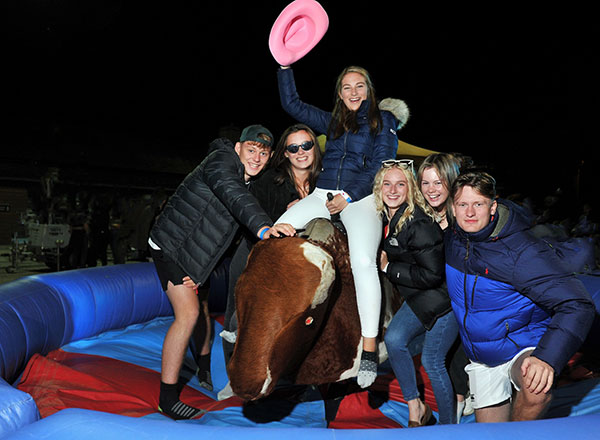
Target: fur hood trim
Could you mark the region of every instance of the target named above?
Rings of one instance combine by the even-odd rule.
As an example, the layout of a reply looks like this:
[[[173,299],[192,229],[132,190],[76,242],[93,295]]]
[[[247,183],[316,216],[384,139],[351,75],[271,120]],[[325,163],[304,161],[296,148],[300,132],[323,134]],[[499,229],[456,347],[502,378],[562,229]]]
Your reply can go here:
[[[379,104],[379,109],[382,111],[388,111],[394,115],[399,121],[398,128],[400,128],[405,125],[408,120],[410,116],[410,112],[408,107],[406,103],[402,100],[393,98],[384,98]]]

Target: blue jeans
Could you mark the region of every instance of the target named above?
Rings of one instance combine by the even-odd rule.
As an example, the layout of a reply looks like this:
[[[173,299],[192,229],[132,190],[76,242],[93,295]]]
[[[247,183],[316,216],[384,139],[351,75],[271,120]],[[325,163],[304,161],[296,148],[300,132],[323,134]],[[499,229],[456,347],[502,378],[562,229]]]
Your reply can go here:
[[[438,319],[432,329],[427,331],[405,301],[396,313],[386,331],[384,339],[392,367],[406,401],[418,398],[419,394],[417,387],[416,374],[412,357],[408,349],[409,342],[425,332],[425,335],[421,357],[421,362],[429,378],[437,404],[440,424],[456,424],[455,396],[445,363],[446,355],[457,337],[458,327],[454,313],[450,312]]]

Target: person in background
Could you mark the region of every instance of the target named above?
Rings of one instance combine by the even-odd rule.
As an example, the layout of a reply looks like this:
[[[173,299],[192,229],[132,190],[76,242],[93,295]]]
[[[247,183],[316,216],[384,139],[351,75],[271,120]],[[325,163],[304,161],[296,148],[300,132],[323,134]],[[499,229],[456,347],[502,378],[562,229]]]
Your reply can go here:
[[[99,258],[103,267],[108,264],[107,251],[109,243],[109,203],[107,194],[96,194],[91,203],[90,222],[90,245],[88,253],[88,267],[96,267]]]
[[[355,284],[363,344],[357,382],[363,388],[371,385],[377,377],[377,356],[376,351],[381,301],[381,289],[377,267],[377,254],[380,242],[381,220],[375,209],[372,193],[373,178],[383,161],[395,157],[398,146],[396,130],[404,124],[408,117],[408,110],[403,102],[398,100],[385,100],[378,105],[370,75],[364,68],[353,66],[345,68],[337,78],[335,90],[335,104],[332,112],[324,111],[301,101],[297,93],[292,69],[284,65],[278,71],[278,83],[281,103],[285,111],[297,121],[306,124],[317,133],[328,135],[322,163],[323,167],[313,192],[285,212],[275,223],[289,223],[295,228],[302,228],[311,220],[318,217],[329,218],[337,214],[347,232],[351,265]]]
[[[86,268],[87,264],[89,241],[89,225],[90,221],[88,193],[84,191],[78,191],[75,196],[73,210],[69,213],[68,222],[70,227],[71,235],[68,246],[69,255],[68,256],[68,269]]]
[[[455,220],[445,238],[446,272],[448,289],[465,351],[470,361],[467,370],[477,422],[499,422],[537,419],[544,414],[551,400],[554,380],[584,340],[595,316],[594,304],[584,287],[574,274],[567,271],[554,251],[531,233],[531,217],[517,204],[496,197],[496,180],[486,172],[468,172],[460,175],[455,181],[451,191],[452,209]]]
[[[457,337],[458,328],[444,283],[444,266],[443,233],[437,222],[436,214],[425,201],[418,187],[412,166],[402,161],[393,160],[385,162],[375,177],[374,190],[375,202],[379,213],[384,219],[385,230],[379,268],[396,287],[404,301],[388,326],[384,339],[391,364],[409,409],[408,427],[418,427],[435,423],[430,407],[420,399],[413,359],[408,347],[411,341],[424,334],[421,362],[430,380],[439,411],[439,423],[444,424],[455,423],[456,417],[453,388],[446,368],[446,355]]]
[[[187,419],[196,417],[203,412],[186,404],[179,399],[179,375],[186,349],[196,326],[203,326],[207,321],[204,307],[199,306],[204,298],[198,298],[197,289],[186,284],[185,280],[194,282],[196,287],[202,286],[231,243],[240,226],[247,228],[251,233],[262,239],[275,235],[293,235],[295,231],[288,225],[278,225],[272,228],[272,221],[247,188],[246,182],[260,173],[270,159],[273,137],[270,131],[261,125],[251,125],[244,129],[238,142],[234,144],[223,137],[212,142],[206,157],[184,180],[168,200],[150,231],[149,244],[159,278],[173,308],[175,318],[167,333],[163,344],[159,406],[160,411],[175,419]]]
[[[113,264],[125,264],[127,260],[127,253],[130,229],[127,225],[131,222],[127,220],[129,201],[129,197],[122,194],[115,194],[109,210],[109,244],[112,254]]]

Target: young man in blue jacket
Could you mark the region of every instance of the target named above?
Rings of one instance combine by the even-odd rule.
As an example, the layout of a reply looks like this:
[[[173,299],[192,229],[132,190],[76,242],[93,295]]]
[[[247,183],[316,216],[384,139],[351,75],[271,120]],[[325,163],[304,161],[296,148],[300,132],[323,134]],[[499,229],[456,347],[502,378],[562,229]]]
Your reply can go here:
[[[477,422],[500,422],[512,420],[534,420],[542,415],[551,401],[551,391],[554,380],[585,339],[595,315],[593,302],[581,282],[564,268],[554,250],[530,233],[531,223],[526,213],[518,205],[502,199],[496,199],[495,180],[488,173],[476,172],[459,176],[451,189],[452,205],[455,222],[446,234],[445,240],[447,284],[465,351],[471,362],[466,368],[469,378]]]

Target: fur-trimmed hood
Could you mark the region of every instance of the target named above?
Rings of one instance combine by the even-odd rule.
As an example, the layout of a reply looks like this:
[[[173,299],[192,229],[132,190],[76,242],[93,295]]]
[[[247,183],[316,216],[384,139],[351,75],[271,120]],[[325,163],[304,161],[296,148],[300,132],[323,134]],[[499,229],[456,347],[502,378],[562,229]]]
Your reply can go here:
[[[410,112],[408,107],[406,103],[402,100],[393,98],[384,98],[379,104],[379,109],[382,111],[388,111],[394,115],[399,122],[398,129],[404,126],[407,122],[410,116]]]

